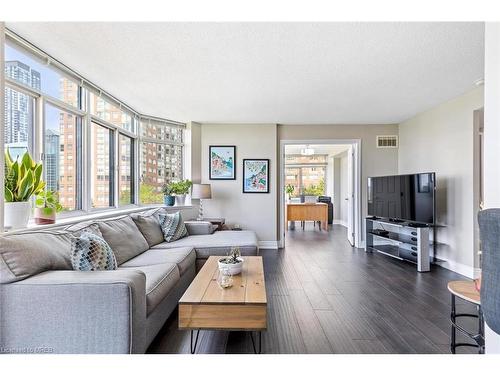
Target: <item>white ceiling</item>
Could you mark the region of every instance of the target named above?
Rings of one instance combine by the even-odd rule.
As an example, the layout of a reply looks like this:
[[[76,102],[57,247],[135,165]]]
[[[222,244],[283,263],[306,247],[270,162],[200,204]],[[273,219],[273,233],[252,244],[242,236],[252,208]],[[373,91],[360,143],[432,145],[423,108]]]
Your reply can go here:
[[[306,147],[314,149],[315,154],[320,154],[332,156],[336,155],[348,150],[352,146],[344,144],[325,144],[297,145],[285,145],[285,155],[295,155],[300,154],[302,149]]]
[[[268,123],[397,123],[471,89],[474,81],[484,76],[484,23],[55,23],[11,23],[8,27],[141,112],[180,121]]]

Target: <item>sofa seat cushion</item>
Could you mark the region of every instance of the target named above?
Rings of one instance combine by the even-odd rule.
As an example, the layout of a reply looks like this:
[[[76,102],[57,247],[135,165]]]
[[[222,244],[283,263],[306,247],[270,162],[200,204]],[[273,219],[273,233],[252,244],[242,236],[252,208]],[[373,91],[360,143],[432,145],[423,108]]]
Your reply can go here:
[[[72,270],[71,261],[71,241],[72,235],[68,233],[56,231],[27,231],[17,233],[7,234],[0,236],[0,284],[15,282],[36,275],[45,271],[54,270]]]
[[[121,265],[122,268],[129,267],[138,267],[166,263],[175,263],[179,269],[180,275],[183,275],[189,268],[194,266],[196,259],[196,254],[193,247],[182,247],[178,248],[164,249],[149,250],[135,257]]]
[[[147,314],[149,315],[175,287],[180,279],[179,269],[175,263],[162,263],[135,267],[119,267],[119,269],[131,269],[138,270],[144,273],[146,277],[146,296]]]
[[[149,247],[148,243],[130,216],[123,216],[120,217],[108,219],[96,222],[102,235],[102,236],[112,249],[115,255],[118,266],[130,259],[146,251]]]
[[[250,256],[258,254],[258,240],[254,231],[217,231],[210,235],[195,235],[182,238],[172,243],[164,242],[151,248],[151,250],[162,249],[169,249],[177,247],[193,247],[196,252],[197,259],[205,259],[211,256],[223,256],[228,254],[232,247],[239,246],[242,256]]]

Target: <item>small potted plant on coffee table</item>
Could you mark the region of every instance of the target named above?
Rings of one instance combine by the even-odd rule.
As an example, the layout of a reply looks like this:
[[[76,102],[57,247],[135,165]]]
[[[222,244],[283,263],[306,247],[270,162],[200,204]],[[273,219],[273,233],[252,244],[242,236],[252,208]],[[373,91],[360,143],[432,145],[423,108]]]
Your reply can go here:
[[[241,256],[241,253],[239,247],[233,247],[226,258],[221,258],[218,262],[219,270],[223,270],[230,275],[236,275],[241,273],[244,260]]]
[[[172,184],[164,184],[161,190],[164,196],[164,204],[167,206],[174,206],[175,202],[175,198],[172,194]]]
[[[35,206],[34,219],[35,223],[40,225],[49,224],[54,224],[56,221],[56,213],[62,211],[63,207],[60,203],[57,194],[54,192],[45,190],[37,194],[35,201]]]

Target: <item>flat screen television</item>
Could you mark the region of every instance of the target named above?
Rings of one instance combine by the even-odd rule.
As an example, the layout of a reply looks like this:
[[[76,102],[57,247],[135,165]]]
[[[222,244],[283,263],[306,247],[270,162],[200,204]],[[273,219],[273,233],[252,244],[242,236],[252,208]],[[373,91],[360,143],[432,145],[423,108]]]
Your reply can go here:
[[[425,224],[435,224],[435,173],[421,173],[415,174],[373,177],[368,178],[368,215],[381,218]]]

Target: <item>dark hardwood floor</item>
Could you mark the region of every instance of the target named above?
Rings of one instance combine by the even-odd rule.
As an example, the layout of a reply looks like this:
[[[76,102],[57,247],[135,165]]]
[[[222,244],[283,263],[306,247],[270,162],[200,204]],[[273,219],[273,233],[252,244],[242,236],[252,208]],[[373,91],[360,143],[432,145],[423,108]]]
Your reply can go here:
[[[380,254],[366,254],[363,249],[353,248],[347,242],[345,228],[336,225],[327,233],[314,230],[310,224],[305,231],[299,230],[288,232],[285,250],[262,250],[268,298],[268,330],[262,334],[262,353],[449,353],[450,327],[450,297],[446,287],[448,281],[466,278],[435,265],[429,273],[417,273],[414,265],[389,258]],[[248,332],[201,331],[196,353],[253,353],[251,341]],[[173,313],[149,349],[148,353],[189,353],[190,335],[188,331],[178,331],[177,326],[177,314]],[[457,308],[469,312],[476,312],[471,304],[460,303]],[[473,348],[457,348],[458,353],[476,353]],[[472,330],[476,327],[474,322],[469,320],[464,326]]]

